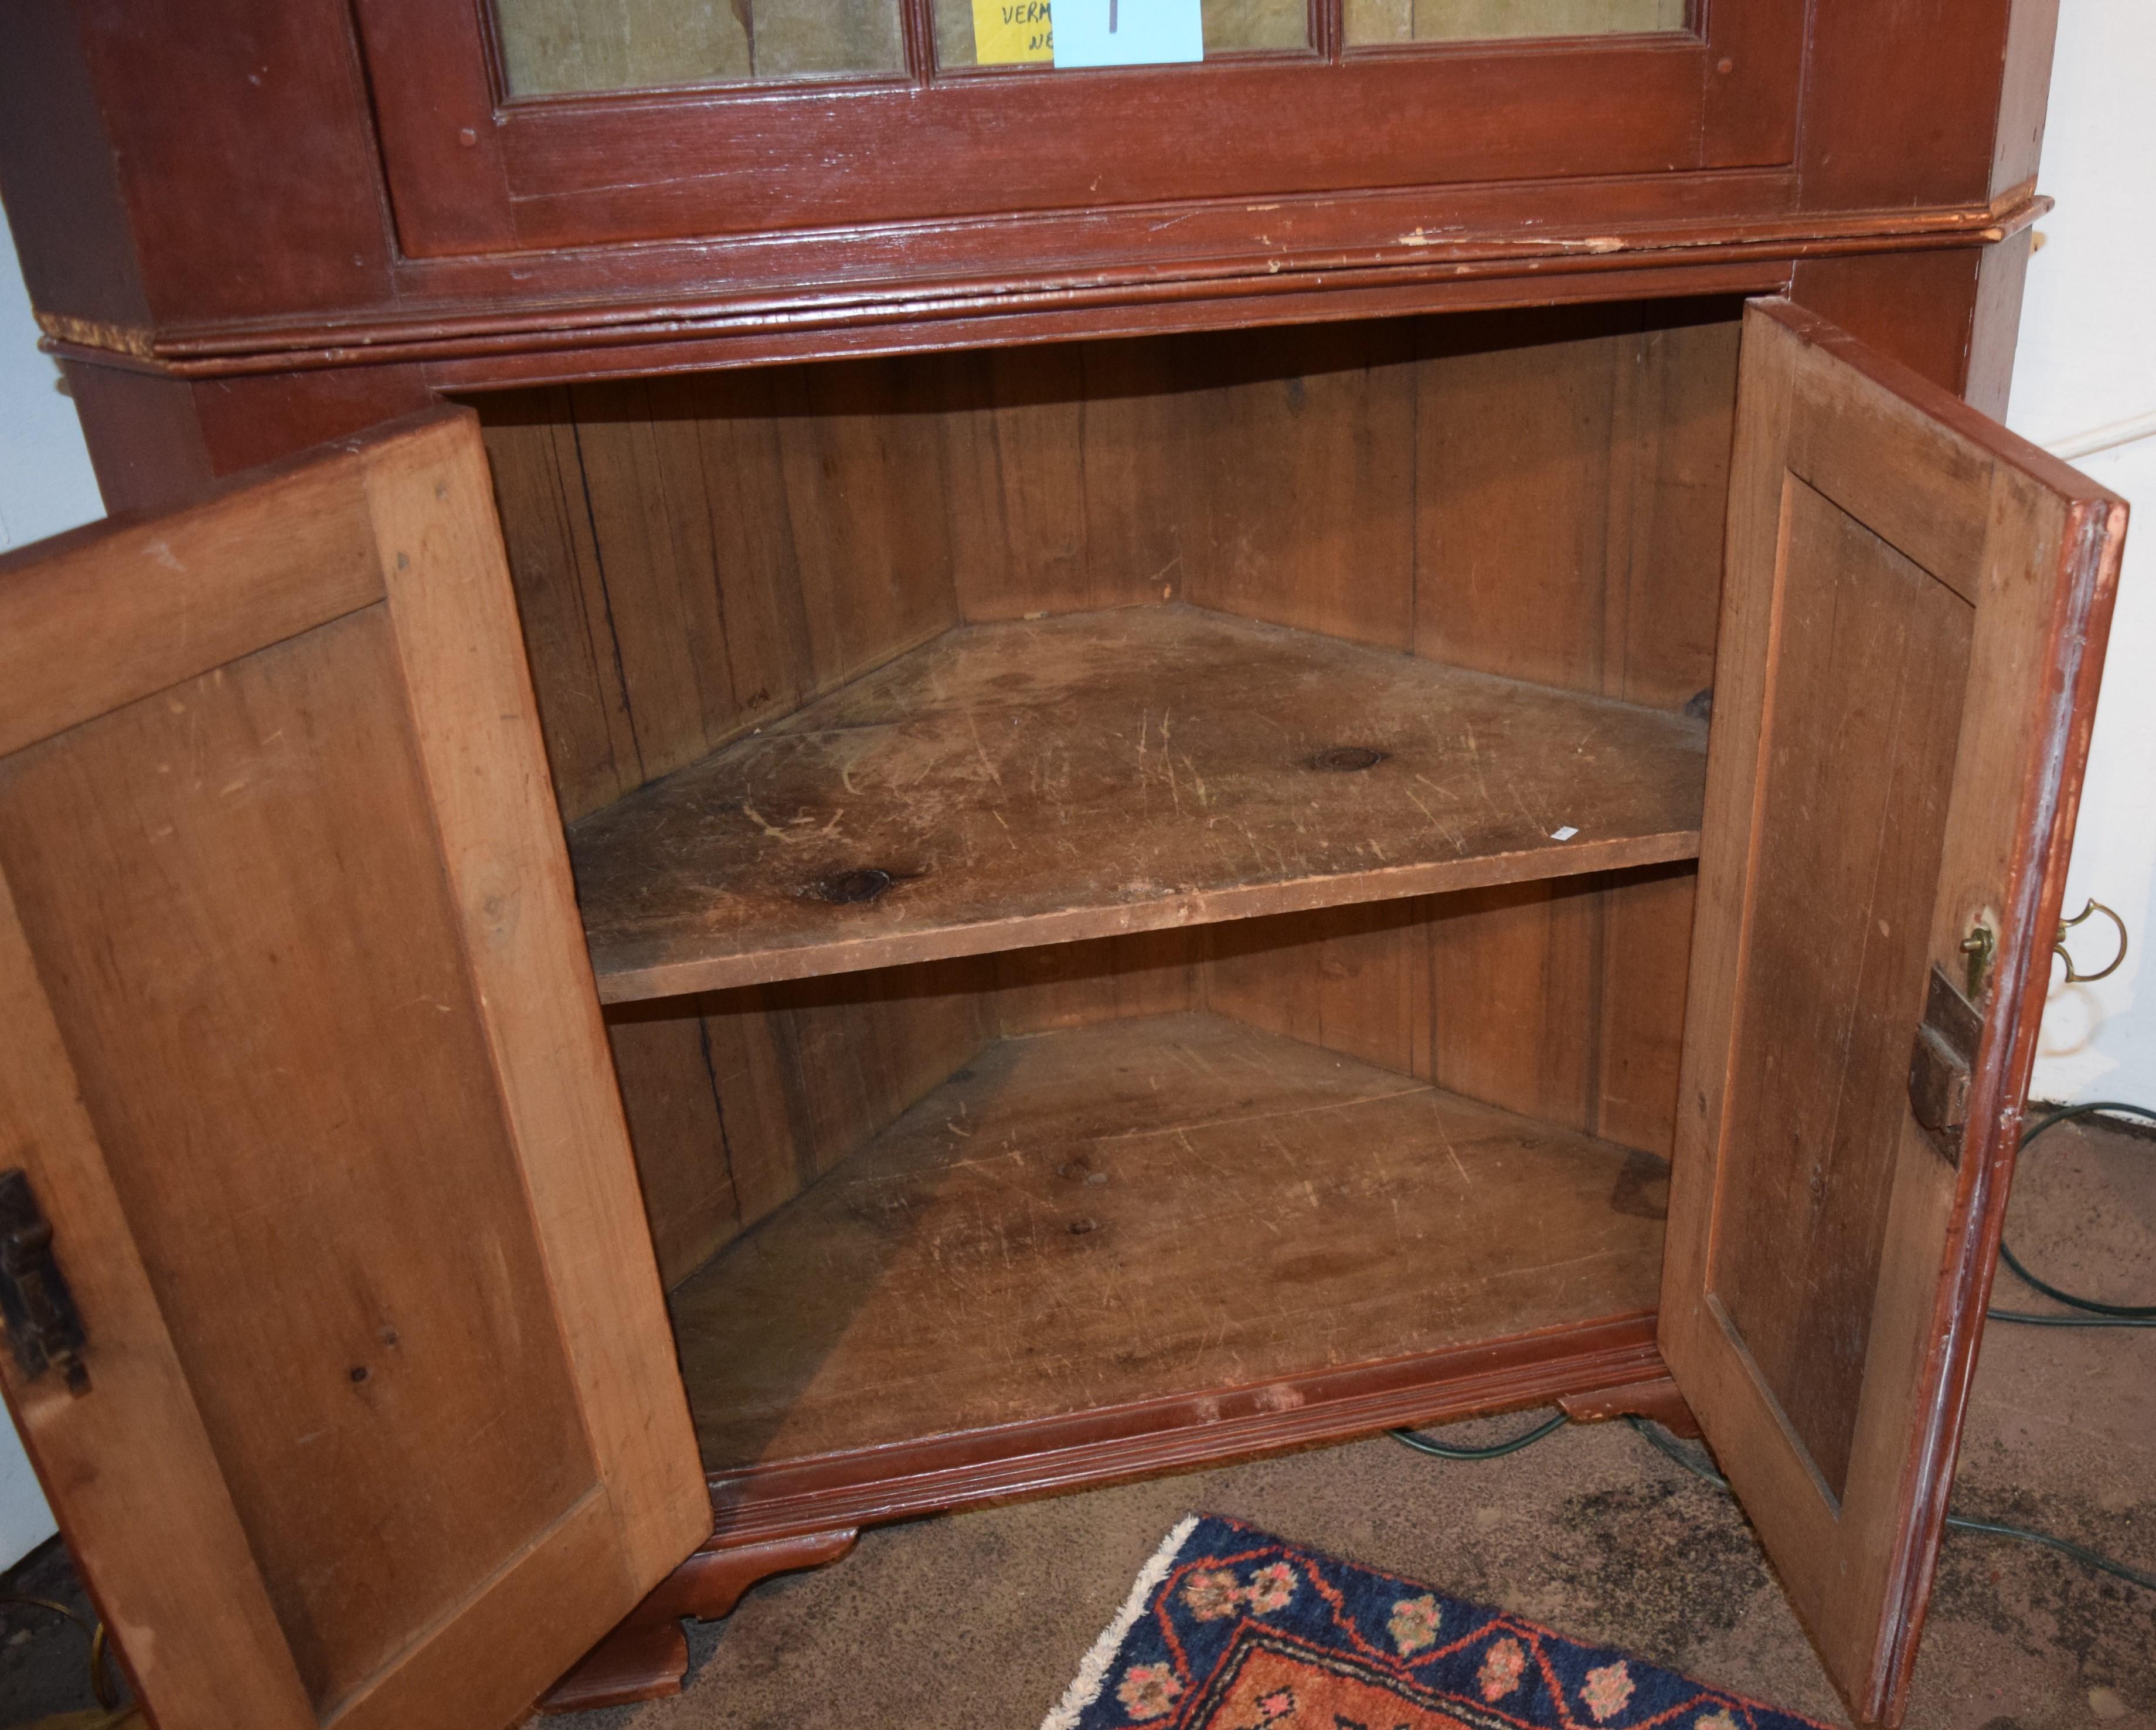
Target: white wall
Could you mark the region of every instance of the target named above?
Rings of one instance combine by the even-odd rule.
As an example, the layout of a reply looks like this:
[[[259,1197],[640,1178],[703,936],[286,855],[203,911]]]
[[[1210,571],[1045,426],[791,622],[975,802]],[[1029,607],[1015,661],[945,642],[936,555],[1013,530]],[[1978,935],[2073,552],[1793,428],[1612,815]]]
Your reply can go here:
[[[0,551],[72,527],[104,514],[74,407],[59,391],[59,370],[35,346],[38,333],[3,218],[0,214]],[[8,1566],[52,1534],[55,1527],[13,1428],[0,1425],[0,1567]]]
[[[2121,973],[2096,985],[2065,986],[2056,965],[2034,1089],[2036,1098],[2074,1101],[2112,1097],[2156,1106],[2156,7],[2148,0],[2063,0],[2041,184],[2059,205],[2039,226],[2046,243],[2031,260],[2009,421],[2038,443],[2070,448],[2092,429],[2138,429],[2137,440],[2072,461],[2136,506],[2067,889],[2069,914],[2094,896],[2128,921],[2134,946]],[[2099,915],[2073,942],[2084,969],[2109,959],[2112,934]]]
[[[73,405],[59,390],[60,375],[54,361],[37,351],[38,331],[3,216],[0,212],[0,551],[49,536],[105,515]]]

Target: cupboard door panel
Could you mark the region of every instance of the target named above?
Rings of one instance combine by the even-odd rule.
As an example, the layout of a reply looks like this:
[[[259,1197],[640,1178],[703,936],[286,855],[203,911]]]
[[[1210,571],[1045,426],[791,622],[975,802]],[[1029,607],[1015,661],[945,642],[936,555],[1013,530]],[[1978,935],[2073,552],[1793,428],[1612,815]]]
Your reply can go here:
[[[1662,1349],[1856,1718],[1892,1723],[1901,1716],[1994,1263],[2125,523],[2123,503],[1949,396],[1787,302],[1754,302],[1746,317],[1722,628],[1661,1325]],[[1919,1027],[1938,1028],[1958,990],[1975,1001],[1947,1036],[1966,1065],[1966,1103],[1948,1133],[1928,1133],[1912,1102],[1938,1122],[1939,1102],[1912,1079],[1943,1074]]]
[[[110,527],[16,559],[0,572],[0,613],[37,627],[0,645],[0,689],[39,674],[39,710],[13,714],[0,768],[0,994],[29,1059],[0,1086],[0,1158],[26,1171],[83,1317],[80,1383],[0,1365],[55,1509],[164,1730],[223,1724],[476,1727],[507,1722],[696,1545],[710,1522],[552,802],[475,424],[443,414],[162,521]],[[93,631],[116,652],[74,680],[27,663],[37,644]]]

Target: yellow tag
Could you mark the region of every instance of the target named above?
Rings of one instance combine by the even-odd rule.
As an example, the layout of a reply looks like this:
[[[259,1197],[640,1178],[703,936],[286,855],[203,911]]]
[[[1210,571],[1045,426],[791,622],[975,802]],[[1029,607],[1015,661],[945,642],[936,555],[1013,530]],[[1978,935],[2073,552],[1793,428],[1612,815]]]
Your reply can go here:
[[[1051,61],[1054,58],[1050,0],[972,0],[977,63],[983,65]]]

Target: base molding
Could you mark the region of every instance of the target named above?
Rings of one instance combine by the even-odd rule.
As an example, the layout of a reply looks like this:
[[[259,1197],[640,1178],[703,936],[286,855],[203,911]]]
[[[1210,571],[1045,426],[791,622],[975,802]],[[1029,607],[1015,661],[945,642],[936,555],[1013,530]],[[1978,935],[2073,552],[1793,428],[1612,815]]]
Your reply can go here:
[[[1653,1315],[1605,1319],[1532,1336],[1282,1380],[1259,1388],[1187,1396],[713,1476],[714,1535],[542,1699],[539,1710],[548,1714],[627,1703],[679,1693],[689,1657],[681,1619],[724,1617],[753,1584],[777,1574],[824,1566],[848,1554],[865,1527],[1355,1439],[1399,1425],[1433,1425],[1554,1403],[1580,1423],[1642,1415],[1695,1439],[1700,1430],[1656,1351]]]
[[[1557,1404],[1570,1419],[1577,1423],[1591,1423],[1635,1416],[1656,1421],[1680,1437],[1699,1440],[1703,1432],[1675,1381],[1666,1374],[1609,1389],[1561,1397]]]
[[[854,1549],[859,1533],[850,1529],[806,1534],[743,1546],[718,1547],[715,1543],[696,1552],[655,1589],[571,1671],[543,1696],[537,1709],[546,1714],[581,1711],[679,1694],[689,1658],[682,1619],[716,1620],[728,1615],[749,1589],[768,1577],[829,1565]]]

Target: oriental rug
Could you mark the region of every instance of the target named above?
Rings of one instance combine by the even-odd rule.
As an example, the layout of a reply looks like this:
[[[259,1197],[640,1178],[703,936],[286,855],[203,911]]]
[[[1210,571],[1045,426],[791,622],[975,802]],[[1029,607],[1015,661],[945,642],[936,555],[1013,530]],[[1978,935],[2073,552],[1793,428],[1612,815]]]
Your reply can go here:
[[[1816,1723],[1607,1649],[1583,1645],[1520,1618],[1455,1599],[1422,1584],[1305,1550],[1226,1517],[1192,1516],[1170,1532],[1041,1730],[1821,1730]]]

